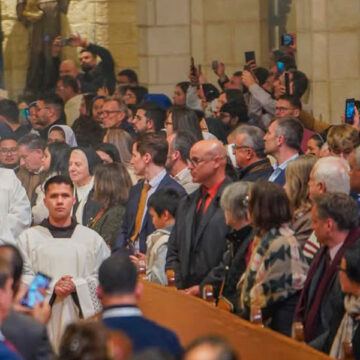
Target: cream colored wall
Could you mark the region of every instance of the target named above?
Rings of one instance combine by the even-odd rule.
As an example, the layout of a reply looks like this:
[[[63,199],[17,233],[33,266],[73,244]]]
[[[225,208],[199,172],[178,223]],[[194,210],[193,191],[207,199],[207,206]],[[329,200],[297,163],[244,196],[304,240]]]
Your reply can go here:
[[[320,118],[324,121],[334,123],[340,123],[340,117],[344,112],[345,98],[352,97],[360,99],[360,16],[360,2],[356,0],[297,0],[296,5],[298,52],[297,57],[299,69],[304,71],[311,80],[310,100],[312,104],[315,117]]]
[[[172,95],[175,83],[188,79],[190,56],[194,56],[196,64],[201,64],[208,80],[215,83],[217,79],[210,67],[213,60],[223,61],[226,66],[226,70],[229,75],[236,70],[242,70],[244,63],[244,51],[255,50],[259,64],[267,60],[267,1],[261,0],[137,0],[137,4],[139,31],[139,53],[140,77],[151,92],[164,92],[168,95]]]

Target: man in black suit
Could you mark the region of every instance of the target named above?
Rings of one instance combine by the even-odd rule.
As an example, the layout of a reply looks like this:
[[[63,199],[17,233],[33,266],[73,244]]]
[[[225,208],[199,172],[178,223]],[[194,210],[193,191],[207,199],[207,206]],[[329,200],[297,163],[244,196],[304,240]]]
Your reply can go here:
[[[182,348],[176,335],[170,330],[158,325],[154,322],[143,317],[141,312],[137,305],[143,287],[142,283],[137,281],[137,271],[136,267],[131,261],[127,255],[116,253],[104,261],[99,269],[99,281],[98,294],[103,306],[102,320],[105,326],[111,329],[119,330],[129,337],[132,342],[134,352],[136,352],[150,348],[156,348],[177,356],[181,355]]]
[[[41,322],[34,320],[31,316],[23,314],[13,309],[3,322],[1,329],[5,337],[10,341],[25,360],[47,360],[53,358],[52,348],[51,347],[48,338],[46,328]],[[10,265],[13,278],[13,284],[14,296],[15,296],[20,285],[23,262],[19,250],[15,247],[11,245],[0,246],[0,259],[6,260]],[[42,309],[38,314],[42,315],[42,319],[44,322],[51,312],[48,304],[42,304]]]
[[[220,198],[223,190],[231,181],[225,176],[226,156],[226,151],[222,143],[217,140],[201,140],[193,145],[190,152],[189,166],[194,182],[201,184],[199,189],[182,199],[177,210],[175,226],[170,236],[168,247],[167,261],[166,268],[175,271],[177,288],[184,289],[187,294],[199,296],[203,285],[207,284],[218,285],[222,279],[223,273],[219,274],[215,268],[221,261],[224,253],[227,248],[226,237],[228,230],[225,220],[224,213],[220,206]]]
[[[147,133],[139,137],[135,142],[133,146],[133,155],[131,161],[135,174],[144,178],[135,185],[131,189],[122,225],[119,231],[114,247],[114,251],[124,248],[128,248],[133,251],[146,252],[146,237],[155,230],[147,209],[147,201],[151,195],[159,189],[165,187],[170,187],[178,191],[181,196],[185,195],[185,189],[180,185],[166,173],[165,166],[168,150],[168,144],[166,140],[162,135],[154,133]]]
[[[312,226],[318,241],[322,245],[311,265],[295,312],[295,320],[303,323],[305,340],[309,345],[328,353],[335,335],[344,314],[344,296],[339,285],[338,267],[346,249],[353,245],[359,243],[360,233],[358,226],[358,211],[356,202],[347,195],[340,193],[324,193],[313,198],[312,219]]]

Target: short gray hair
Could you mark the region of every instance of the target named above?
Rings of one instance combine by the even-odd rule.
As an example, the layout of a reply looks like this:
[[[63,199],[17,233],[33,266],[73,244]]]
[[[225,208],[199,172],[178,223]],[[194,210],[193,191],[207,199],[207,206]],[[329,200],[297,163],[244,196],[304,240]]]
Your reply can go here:
[[[350,177],[349,172],[350,168],[348,163],[345,159],[338,157],[330,156],[319,159],[315,164],[313,176],[316,183],[323,182],[326,187],[326,191],[330,193],[336,193],[334,192],[349,194],[350,192]]]
[[[302,123],[297,118],[293,118],[289,117],[290,118],[286,118],[276,119],[277,123],[275,132],[277,136],[281,135],[284,137],[285,143],[288,147],[298,150],[300,150],[301,146],[302,136],[303,138],[304,127]]]
[[[243,125],[239,127],[239,131],[237,135],[242,134],[244,134],[243,143],[244,145],[249,147],[253,149],[257,157],[262,158],[266,157],[265,156],[264,151],[264,137],[265,133],[260,128],[256,126],[247,125]]]
[[[247,207],[245,204],[245,200],[249,193],[249,190],[252,184],[252,182],[240,181],[234,183],[227,186],[223,192],[221,197],[220,204],[223,211],[229,211],[234,219],[235,220],[239,220],[246,219],[247,213]]]

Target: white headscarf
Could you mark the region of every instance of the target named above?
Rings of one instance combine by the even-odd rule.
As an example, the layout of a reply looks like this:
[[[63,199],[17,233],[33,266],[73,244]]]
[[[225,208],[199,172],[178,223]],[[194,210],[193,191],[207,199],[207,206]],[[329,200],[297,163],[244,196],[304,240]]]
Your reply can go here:
[[[65,141],[71,148],[76,147],[78,146],[75,135],[73,131],[70,126],[64,125],[54,125],[49,129],[48,133],[49,135],[53,128],[59,128],[64,132],[65,136]]]

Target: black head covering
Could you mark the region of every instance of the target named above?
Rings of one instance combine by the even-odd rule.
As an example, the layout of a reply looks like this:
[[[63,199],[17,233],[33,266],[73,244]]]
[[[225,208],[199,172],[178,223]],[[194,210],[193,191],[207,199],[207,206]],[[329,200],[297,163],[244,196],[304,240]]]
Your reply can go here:
[[[72,153],[75,150],[79,150],[82,152],[83,152],[87,159],[88,164],[89,174],[92,175],[94,174],[95,167],[96,165],[101,163],[101,159],[99,157],[96,153],[93,147],[89,146],[79,146],[81,147],[76,147],[72,149]]]

